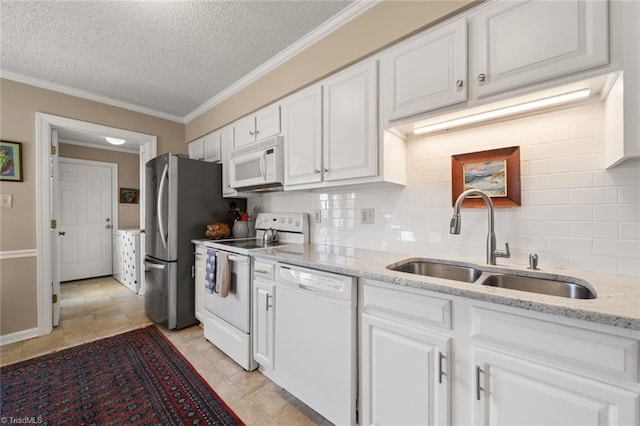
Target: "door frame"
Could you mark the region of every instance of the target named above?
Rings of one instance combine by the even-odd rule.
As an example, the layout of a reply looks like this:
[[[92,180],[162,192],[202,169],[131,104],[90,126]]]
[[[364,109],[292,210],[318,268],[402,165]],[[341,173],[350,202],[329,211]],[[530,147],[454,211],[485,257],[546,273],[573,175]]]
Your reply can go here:
[[[111,240],[111,249],[113,252],[113,231],[119,229],[119,200],[118,191],[119,185],[118,164],[114,163],[105,162],[64,157],[59,156],[58,159],[59,163],[68,163],[81,165],[103,167],[110,168],[111,172]],[[58,262],[60,258],[58,255]]]
[[[149,134],[145,134],[53,115],[36,111],[35,118],[36,130],[35,158],[36,168],[36,236],[37,266],[36,277],[37,330],[38,336],[51,333],[53,329],[52,281],[53,277],[52,270],[53,242],[51,228],[51,216],[50,209],[52,197],[50,185],[51,129],[55,127],[69,128],[75,130],[117,137],[138,142],[141,148],[146,146],[150,154],[150,158],[155,157],[157,150],[157,137]],[[144,188],[140,188],[140,197],[144,196]]]

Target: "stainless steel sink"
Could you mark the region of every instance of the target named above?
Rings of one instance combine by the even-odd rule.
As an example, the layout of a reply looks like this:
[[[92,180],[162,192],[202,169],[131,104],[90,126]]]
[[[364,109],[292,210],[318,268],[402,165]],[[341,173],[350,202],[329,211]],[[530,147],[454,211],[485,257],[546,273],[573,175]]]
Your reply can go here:
[[[475,282],[483,272],[475,268],[434,262],[418,260],[412,260],[388,266],[387,269],[414,274],[426,276],[446,279],[471,283]]]
[[[511,289],[576,299],[595,299],[596,295],[592,290],[585,286],[577,283],[514,275],[509,275],[495,274],[487,277],[482,283],[484,285]]]

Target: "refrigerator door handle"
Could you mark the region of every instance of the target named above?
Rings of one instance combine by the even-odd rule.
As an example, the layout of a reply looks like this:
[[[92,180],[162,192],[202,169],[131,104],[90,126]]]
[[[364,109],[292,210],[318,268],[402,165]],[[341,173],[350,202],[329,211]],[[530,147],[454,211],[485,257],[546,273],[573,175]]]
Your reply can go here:
[[[145,260],[144,263],[145,266],[151,269],[157,269],[161,270],[165,269],[165,265],[161,264],[152,263]]]
[[[163,224],[164,220],[162,208],[163,202],[164,188],[166,183],[166,179],[168,175],[168,164],[166,164],[163,171],[158,191],[157,203],[158,221],[160,236],[163,246],[166,251],[167,247],[167,237],[163,228]]]

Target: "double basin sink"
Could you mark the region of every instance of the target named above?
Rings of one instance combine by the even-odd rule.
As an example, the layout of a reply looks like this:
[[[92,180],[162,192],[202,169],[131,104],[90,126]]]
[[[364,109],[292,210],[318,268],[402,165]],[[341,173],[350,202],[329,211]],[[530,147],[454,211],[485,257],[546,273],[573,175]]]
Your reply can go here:
[[[409,259],[386,267],[391,270],[426,276],[470,283],[476,283],[482,277],[478,284],[488,286],[497,287],[575,299],[596,299],[596,293],[580,280],[567,277],[561,280],[542,277],[521,275],[514,273],[508,273],[488,272],[476,267],[457,265],[422,259]]]

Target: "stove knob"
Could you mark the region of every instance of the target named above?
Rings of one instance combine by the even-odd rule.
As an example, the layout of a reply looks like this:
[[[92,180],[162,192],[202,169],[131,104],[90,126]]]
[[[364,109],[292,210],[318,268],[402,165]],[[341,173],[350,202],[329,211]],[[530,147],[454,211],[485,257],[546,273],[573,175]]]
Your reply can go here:
[[[296,220],[295,223],[296,226],[300,226],[300,221],[298,220]]]
[[[281,217],[280,220],[281,223],[284,223],[285,221],[284,217]]]
[[[288,223],[291,224],[293,220],[290,216],[288,219]]]

